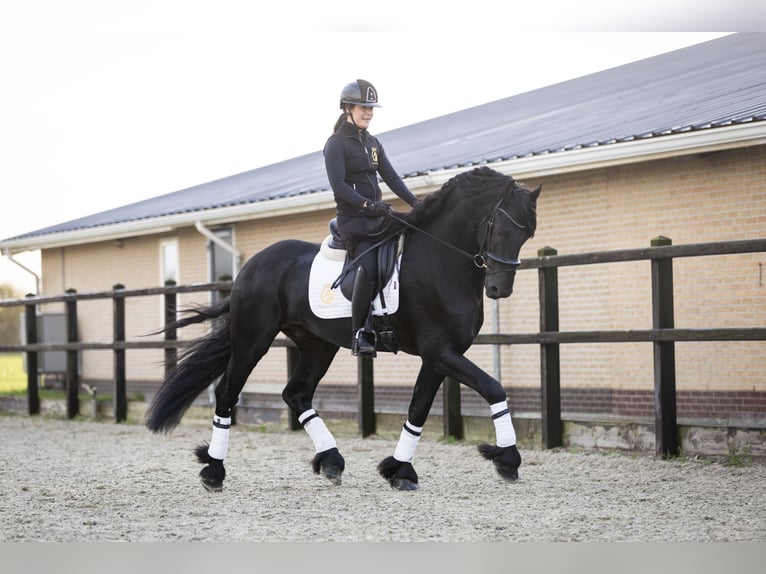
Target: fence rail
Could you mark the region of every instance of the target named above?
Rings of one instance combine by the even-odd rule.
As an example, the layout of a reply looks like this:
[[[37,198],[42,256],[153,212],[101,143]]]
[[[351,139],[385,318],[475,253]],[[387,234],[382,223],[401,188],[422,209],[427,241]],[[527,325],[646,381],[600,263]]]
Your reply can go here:
[[[663,456],[677,455],[680,448],[676,411],[675,342],[700,341],[766,341],[766,328],[675,329],[673,310],[673,258],[766,252],[766,239],[758,239],[673,246],[669,238],[657,237],[645,248],[567,255],[558,255],[556,250],[548,247],[539,250],[537,258],[525,260],[519,269],[537,269],[540,305],[540,331],[536,333],[506,334],[479,334],[474,344],[505,345],[535,344],[540,346],[542,447],[550,448],[562,445],[563,426],[561,416],[560,362],[560,344],[642,342],[653,343],[656,452]],[[147,341],[125,341],[124,302],[129,297],[162,295],[165,299],[166,325],[174,319],[177,293],[228,291],[231,287],[231,281],[129,290],[117,284],[112,291],[78,294],[72,289],[61,295],[0,301],[0,307],[24,306],[26,310],[26,345],[0,345],[0,352],[26,352],[28,377],[27,393],[29,414],[38,414],[40,409],[37,377],[39,352],[65,351],[67,355],[67,415],[72,418],[79,413],[78,385],[78,354],[85,350],[112,350],[114,354],[115,416],[117,422],[125,420],[127,413],[125,369],[125,351],[133,349],[165,349],[166,370],[175,367],[177,349],[187,346],[192,341],[178,340],[174,330],[165,331],[163,340]],[[651,263],[653,329],[561,332],[559,328],[558,305],[558,267],[647,260]],[[112,342],[79,342],[77,331],[77,301],[112,298],[114,307],[114,336]],[[360,432],[364,437],[375,432],[375,421],[372,358],[358,358],[358,416]],[[40,305],[63,302],[66,308],[67,343],[39,343],[37,334],[36,317]],[[444,413],[444,435],[459,438],[463,436],[459,382],[446,378],[443,387]],[[287,347],[287,371],[289,376],[297,361],[297,351],[289,340],[280,338],[274,341],[273,347]],[[299,428],[293,414],[290,419],[292,428]]]

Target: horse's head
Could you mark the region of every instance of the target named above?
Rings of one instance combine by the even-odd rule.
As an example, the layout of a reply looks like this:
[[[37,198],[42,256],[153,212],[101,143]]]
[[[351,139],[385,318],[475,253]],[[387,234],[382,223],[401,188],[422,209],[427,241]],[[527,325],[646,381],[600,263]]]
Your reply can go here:
[[[493,299],[508,297],[512,293],[516,269],[520,266],[519,253],[524,243],[535,234],[536,226],[536,202],[541,190],[541,186],[532,191],[509,176],[484,166],[455,175],[438,191],[428,196],[408,214],[406,224],[422,231],[456,251],[473,258],[474,264],[484,271],[484,284],[486,295]]]
[[[479,227],[479,238],[480,250],[477,256],[477,265],[485,267],[485,294],[492,299],[506,298],[512,294],[516,271],[520,264],[519,253],[524,243],[534,235],[536,227],[536,202],[541,190],[541,186],[534,190],[530,191],[514,182],[509,192],[501,198]]]

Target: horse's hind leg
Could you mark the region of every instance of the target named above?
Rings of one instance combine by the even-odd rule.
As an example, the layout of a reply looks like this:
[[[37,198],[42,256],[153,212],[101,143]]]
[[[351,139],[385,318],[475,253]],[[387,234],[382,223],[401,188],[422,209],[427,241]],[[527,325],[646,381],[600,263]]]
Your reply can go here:
[[[258,362],[268,351],[278,331],[264,328],[258,335],[249,329],[245,332],[236,332],[237,325],[232,322],[232,333],[237,333],[236,337],[232,336],[232,351],[226,371],[215,388],[216,404],[211,441],[208,445],[200,445],[195,451],[199,462],[206,465],[199,474],[203,485],[209,491],[222,491],[225,475],[224,460],[227,454],[230,429],[232,422],[232,413],[248,377]]]
[[[295,342],[300,355],[298,362],[282,394],[283,399],[296,416],[299,422],[312,440],[315,450],[312,466],[315,473],[323,475],[335,485],[341,484],[341,477],[345,467],[345,462],[337,447],[335,439],[320,416],[312,407],[312,401],[317,385],[327,371],[338,350],[338,346],[329,343],[303,330],[291,329],[284,332]]]

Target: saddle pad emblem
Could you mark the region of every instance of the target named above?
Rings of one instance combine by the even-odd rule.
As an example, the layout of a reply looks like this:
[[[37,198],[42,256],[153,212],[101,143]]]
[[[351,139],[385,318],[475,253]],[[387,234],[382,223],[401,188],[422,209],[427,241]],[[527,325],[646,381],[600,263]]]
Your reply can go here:
[[[317,317],[324,319],[351,318],[351,301],[342,294],[340,287],[332,290],[332,285],[342,272],[346,251],[329,248],[330,237],[329,235],[322,243],[320,250],[313,260],[309,276],[308,288],[310,308]],[[398,310],[399,302],[399,290],[398,267],[383,290],[386,307],[382,307],[379,296],[373,301],[373,315],[393,314]]]
[[[329,283],[323,286],[320,296],[320,300],[322,304],[326,306],[330,305],[334,302],[335,298],[335,294]]]

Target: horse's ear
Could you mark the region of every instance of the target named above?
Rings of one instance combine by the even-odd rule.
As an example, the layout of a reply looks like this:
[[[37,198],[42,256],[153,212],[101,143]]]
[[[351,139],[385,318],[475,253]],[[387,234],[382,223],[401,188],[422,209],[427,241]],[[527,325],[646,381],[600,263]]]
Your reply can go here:
[[[539,185],[534,191],[530,192],[530,195],[532,199],[536,202],[537,199],[541,192],[542,186],[543,185]]]

